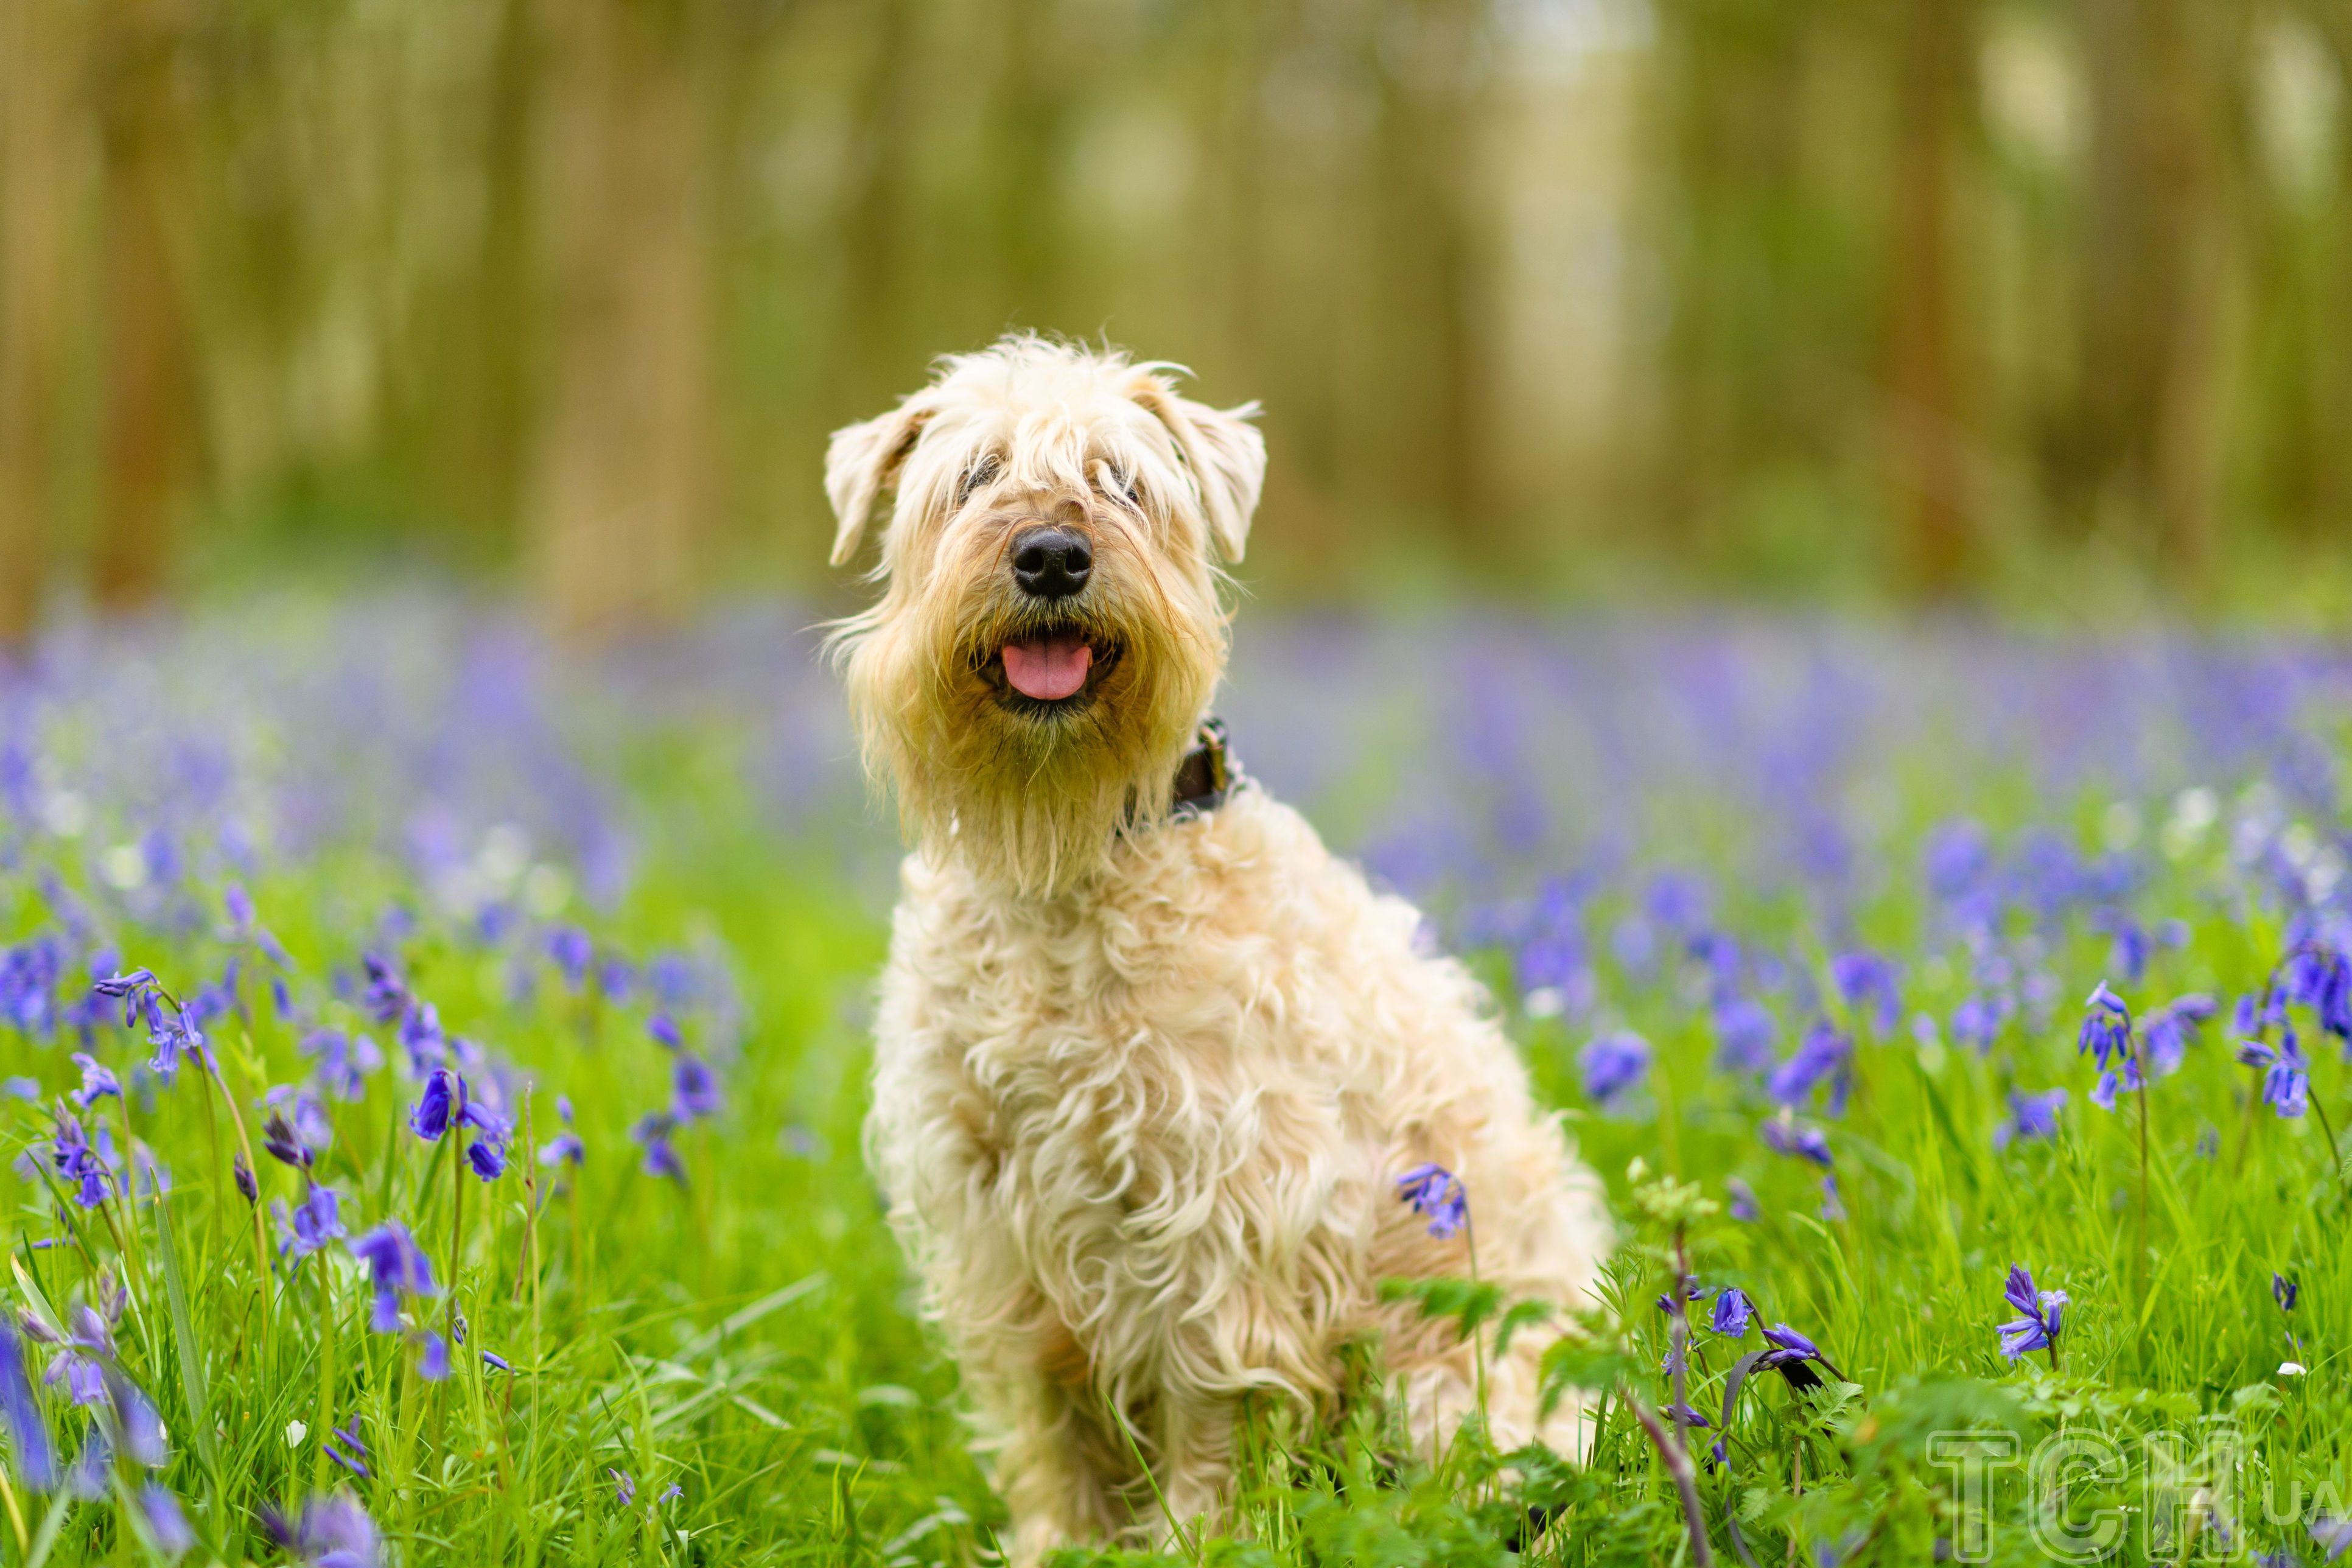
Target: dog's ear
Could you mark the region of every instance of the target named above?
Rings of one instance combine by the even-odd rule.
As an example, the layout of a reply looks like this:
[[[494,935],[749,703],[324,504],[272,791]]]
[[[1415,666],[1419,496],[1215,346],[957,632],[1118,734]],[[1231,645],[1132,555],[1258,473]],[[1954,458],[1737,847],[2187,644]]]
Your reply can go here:
[[[829,562],[836,568],[855,559],[878,496],[894,482],[931,411],[920,396],[908,398],[886,415],[836,430],[829,440],[824,476],[825,490],[838,522]]]
[[[1252,422],[1260,410],[1255,403],[1222,411],[1178,395],[1164,376],[1149,370],[1137,377],[1132,398],[1167,427],[1199,490],[1214,542],[1230,563],[1243,558],[1250,524],[1260,497],[1267,459],[1263,436]]]

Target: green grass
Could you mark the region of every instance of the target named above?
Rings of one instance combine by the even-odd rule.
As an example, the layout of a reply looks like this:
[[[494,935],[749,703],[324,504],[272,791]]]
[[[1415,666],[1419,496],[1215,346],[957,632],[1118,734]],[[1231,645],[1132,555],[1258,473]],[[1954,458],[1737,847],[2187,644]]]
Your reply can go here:
[[[309,1066],[247,971],[249,1018],[214,1026],[222,1074],[97,1104],[118,1141],[149,1143],[173,1177],[168,1197],[86,1211],[19,1177],[10,1237],[12,1304],[56,1321],[109,1272],[131,1289],[118,1337],[121,1370],[156,1401],[172,1438],[163,1480],[184,1500],[205,1560],[270,1560],[258,1511],[341,1486],[362,1501],[403,1563],[960,1563],[992,1561],[1003,1515],[966,1445],[953,1369],[912,1311],[909,1283],[860,1157],[867,993],[884,942],[883,915],[830,845],[775,837],[703,758],[678,745],[632,764],[646,864],[625,904],[592,923],[601,944],[632,955],[695,945],[728,955],[744,1016],[719,1118],[680,1133],[683,1184],[642,1174],[628,1127],[667,1097],[668,1059],[644,1030],[645,1005],[566,992],[543,963],[529,1001],[511,994],[512,957],[429,918],[397,944],[405,973],[446,1025],[530,1076],[530,1137],[545,1142],[567,1095],[589,1153],[576,1174],[516,1164],[485,1186],[406,1129],[409,1086],[387,1072],[336,1120],[319,1175],[341,1188],[352,1233],[398,1216],[428,1251],[471,1332],[453,1378],[427,1383],[402,1336],[369,1332],[367,1284],[340,1247],[261,1269],[252,1215],[230,1183],[236,1119],[257,1143],[263,1086],[297,1080]],[[2305,1521],[2351,1498],[2345,1342],[2352,1319],[2345,1179],[2314,1118],[2284,1121],[2254,1105],[2224,1016],[2150,1096],[2144,1219],[2137,1121],[2093,1109],[2073,1041],[2081,997],[2105,971],[2107,938],[2078,926],[2055,932],[2044,964],[2062,984],[2045,1022],[2013,1022],[1988,1055],[1862,1024],[1851,1109],[1829,1123],[1843,1213],[1823,1218],[1816,1170],[1763,1149],[1756,1092],[1717,1069],[1706,1007],[1684,967],[1647,979],[1603,965],[1605,1005],[1657,1047],[1650,1081],[1628,1108],[1585,1105],[1574,1060],[1590,1030],[1508,1012],[1544,1099],[1560,1107],[1629,1224],[1608,1284],[1622,1319],[1591,1323],[1555,1360],[1559,1378],[1606,1393],[1589,1462],[1492,1452],[1473,1430],[1444,1456],[1401,1461],[1370,1373],[1344,1423],[1320,1431],[1276,1408],[1250,1414],[1235,1517],[1117,1561],[1271,1564],[1502,1563],[1530,1504],[1555,1511],[1523,1561],[1582,1564],[1695,1562],[1673,1488],[1628,1401],[1658,1406],[1676,1224],[1699,1282],[1746,1289],[1763,1323],[1788,1322],[1818,1342],[1849,1380],[1805,1398],[1766,1372],[1748,1385],[1728,1433],[1732,1466],[1697,1476],[1715,1556],[1735,1561],[1728,1515],[1758,1561],[1924,1563],[1959,1531],[1937,1432],[2010,1433],[2024,1456],[2050,1436],[2200,1442],[2225,1418],[2240,1435],[2231,1541],[2311,1555]],[[295,963],[297,996],[324,1022],[354,1023],[329,984],[409,886],[380,856],[348,848],[264,875],[251,891]],[[2130,1001],[2258,987],[2283,942],[2278,919],[2251,903],[2216,838],[2168,863],[2147,900],[2191,922]],[[11,1456],[0,1561],[130,1563],[156,1554],[113,1501],[32,1493]],[[1860,939],[1906,961],[1906,1007],[1948,1017],[1967,987],[1904,875],[1856,911]],[[2002,1275],[2014,1261],[2071,1296],[2058,1368],[1997,1353]],[[178,987],[217,974],[231,945],[208,929],[164,935],[83,888],[124,951]],[[21,1107],[8,1125],[20,1151],[49,1136],[49,1107],[75,1080],[60,1045],[0,1031],[0,1068],[38,1078],[50,1104]],[[0,875],[0,933],[14,941],[59,923],[31,874],[46,863],[80,879],[86,857],[59,842]],[[1999,1472],[1990,1542],[1996,1561],[2040,1560],[2024,1466]],[[2071,1089],[2057,1140],[1993,1147],[2010,1087]],[[2142,1506],[2147,1452],[2135,1445],[2117,1476],[2073,1475],[2064,1516]],[[1730,923],[1827,958],[1829,941],[1789,900],[1749,896]],[[1715,1420],[1738,1346],[1696,1331],[1689,1402]],[[1761,1217],[1742,1224],[1628,1174],[1635,1160],[1719,1205],[1735,1174],[1759,1194]],[[2340,1128],[2352,1101],[2340,1054],[2312,1028],[2315,1094]],[[359,1417],[373,1475],[350,1478],[322,1454],[320,1430]],[[2146,1545],[2131,1512],[2119,1561],[2181,1561],[2179,1543]],[[300,1197],[296,1172],[261,1157],[262,1204]],[[47,1412],[69,1456],[84,1420],[50,1392]],[[2271,1300],[2273,1270],[2301,1283],[2291,1320]],[[102,1029],[100,1054],[129,1072],[127,1037]],[[710,1050],[716,1022],[694,1015],[688,1041]],[[446,1325],[447,1296],[418,1309],[428,1327]]]

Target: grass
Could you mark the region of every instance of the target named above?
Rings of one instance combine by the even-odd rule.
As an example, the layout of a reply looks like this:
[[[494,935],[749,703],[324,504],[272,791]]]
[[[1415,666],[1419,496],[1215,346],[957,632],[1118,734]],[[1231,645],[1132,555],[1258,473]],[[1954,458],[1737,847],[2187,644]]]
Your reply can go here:
[[[12,980],[0,997],[75,1006],[90,961],[147,965],[182,994],[240,968],[233,1004],[204,1024],[218,1072],[134,1073],[146,1041],[101,1018],[88,1047],[130,1086],[81,1115],[169,1170],[169,1192],[71,1203],[47,1159],[79,1042],[54,1016],[0,1030],[0,1069],[39,1085],[11,1114],[10,1306],[58,1328],[115,1279],[129,1287],[112,1354],[169,1434],[162,1466],[133,1455],[136,1400],[83,1409],[44,1386],[40,1420],[68,1465],[94,1423],[120,1439],[84,1489],[37,1489],[23,1434],[11,1437],[0,1501],[0,1561],[64,1564],[168,1557],[132,1497],[152,1480],[180,1498],[199,1561],[278,1561],[266,1514],[339,1492],[363,1506],[398,1563],[958,1563],[992,1561],[1003,1514],[966,1444],[953,1371],[923,1327],[861,1155],[866,992],[885,940],[869,822],[772,810],[757,742],[731,721],[552,725],[635,847],[624,890],[598,908],[550,827],[527,855],[467,851],[484,879],[460,913],[401,833],[352,826],[241,853],[190,800],[196,777],[131,767],[121,670],[54,688],[1,837],[0,942],[65,959],[45,989]],[[2221,1548],[2319,1555],[2310,1527],[2352,1500],[2347,1177],[2315,1114],[2285,1120],[2260,1101],[2227,1015],[2298,936],[2341,932],[2334,886],[2304,873],[2289,898],[2263,847],[2340,870],[2343,820],[2301,796],[2222,793],[2210,816],[2169,780],[2038,782],[2005,762],[1944,770],[1913,756],[1847,796],[1872,823],[1859,878],[1759,870],[1756,794],[1691,777],[1687,834],[1532,901],[1535,879],[1462,874],[1427,889],[1626,1221],[1610,1300],[1552,1359],[1557,1383],[1592,1390],[1598,1419],[1587,1459],[1493,1452],[1473,1429],[1444,1455],[1399,1458],[1369,1346],[1360,1400],[1329,1426],[1269,1406],[1248,1413],[1235,1516],[1169,1529],[1158,1552],[1073,1553],[1073,1562],[1341,1564],[1677,1562],[1698,1560],[1668,1468],[1641,1422],[1668,1402],[1669,1319],[1652,1303],[1683,1274],[1753,1298],[1758,1325],[1735,1342],[1694,1305],[1687,1395],[1706,1550],[1719,1561],[1920,1563],[1972,1538],[1955,1500],[1953,1433],[2016,1460],[1990,1473],[1988,1561],[2044,1560],[2116,1523],[2114,1561],[2173,1563]],[[260,1152],[268,1088],[309,1081],[315,1028],[366,1032],[393,1061],[353,1100],[331,1098],[314,1177],[337,1188],[352,1237],[393,1218],[413,1232],[446,1293],[409,1301],[400,1331],[373,1331],[370,1279],[343,1245],[287,1256],[268,1206],[304,1199],[306,1176]],[[488,1050],[470,1075],[510,1093],[512,1162],[493,1182],[457,1170],[457,1140],[418,1137],[395,1029],[362,1017],[359,953],[383,952],[446,1030]],[[1724,1068],[1715,1003],[1736,991],[1775,1016],[1781,1058],[1816,1016],[1853,1039],[1851,1094],[1839,1112],[1819,1087],[1793,1112],[1829,1141],[1833,1173],[1766,1148],[1764,1074]],[[2137,1009],[2204,992],[2223,1008],[2147,1096],[2146,1160],[2133,1097],[2099,1110],[2074,1040],[2084,996],[2105,976]],[[693,983],[669,1014],[723,1084],[723,1110],[673,1131],[684,1179],[646,1174],[632,1128],[671,1103],[676,1055],[651,1037],[650,965],[668,953]],[[1989,917],[1970,924],[1919,869],[1937,824],[1966,809],[1990,829]],[[2004,1358],[2002,1279],[2013,1262],[2069,1298],[2054,1357]],[[1727,1426],[1726,1384],[1774,1322],[1815,1341],[1838,1371],[1811,1391],[1750,1366]],[[1604,1106],[1583,1094],[1578,1056],[1597,1032],[1625,1028],[1653,1047],[1643,1080]],[[2316,1112],[2352,1122],[2352,1074],[2309,1010],[2296,1008]],[[1838,994],[1831,960],[1849,951],[1889,955],[1900,972],[1895,1016]],[[1995,1142],[2012,1090],[2069,1089],[2055,1137]],[[236,742],[225,800],[247,812],[290,750]],[[549,941],[577,924],[630,983],[568,980]],[[235,880],[285,952],[291,1016],[269,997],[273,958],[227,911]],[[2182,923],[2129,979],[2117,952],[2123,919]],[[2141,822],[2126,883],[2094,886],[2121,804]],[[312,711],[260,685],[238,698],[282,743]],[[1986,1050],[1954,1038],[1955,1011],[1984,996],[2011,1009]],[[535,1163],[562,1097],[587,1153],[577,1168]],[[1464,1283],[1424,1290],[1429,1310],[1474,1320],[1510,1307]],[[2144,1533],[2169,1508],[2224,1477],[2197,1533]],[[1703,918],[1662,893],[1656,864],[1706,873]],[[421,1336],[456,1327],[467,1332],[446,1380],[423,1375]],[[261,1222],[235,1188],[239,1121],[257,1151]],[[2063,1486],[2034,1476],[2037,1447],[2060,1435],[2076,1445]],[[364,1478],[332,1459],[319,1437],[341,1426],[364,1444]],[[190,708],[164,695],[135,722],[152,742]],[[1518,764],[1502,762],[1445,791],[1483,798]],[[2044,843],[2069,847],[2074,881],[2032,869]],[[541,804],[572,787],[508,763]],[[330,773],[373,776],[356,739]],[[1755,1193],[1754,1219],[1727,1214],[1734,1177]],[[2273,1273],[2300,1288],[2292,1314],[2273,1298]],[[56,1349],[26,1345],[36,1380]]]

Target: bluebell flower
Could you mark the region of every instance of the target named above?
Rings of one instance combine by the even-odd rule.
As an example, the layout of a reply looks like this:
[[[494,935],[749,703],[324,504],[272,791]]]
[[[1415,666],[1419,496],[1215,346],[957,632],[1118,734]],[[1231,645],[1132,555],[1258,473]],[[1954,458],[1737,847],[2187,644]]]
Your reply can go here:
[[[295,1168],[308,1171],[314,1162],[314,1152],[295,1131],[282,1111],[272,1110],[264,1125],[263,1150],[281,1163]]]
[[[1821,1180],[1822,1203],[1819,1207],[1819,1217],[1827,1223],[1839,1223],[1849,1217],[1842,1201],[1842,1195],[1834,1174],[1825,1173]]]
[[[451,1371],[449,1346],[440,1334],[426,1330],[418,1336],[419,1355],[417,1367],[418,1374],[428,1382],[446,1381]]]
[[[656,1504],[665,1504],[683,1498],[683,1484],[674,1482],[657,1496]]]
[[[668,1112],[648,1112],[631,1128],[631,1137],[645,1149],[640,1169],[645,1174],[684,1182],[688,1173],[670,1140],[677,1123]]]
[[[22,1343],[15,1325],[0,1314],[0,1426],[6,1430],[14,1467],[27,1487],[36,1491],[47,1491],[58,1483],[55,1450],[25,1363]]]
[[[182,1556],[195,1545],[196,1538],[174,1494],[158,1483],[148,1482],[137,1495],[141,1515],[156,1547],[167,1560]]]
[[[1727,1070],[1746,1073],[1762,1072],[1772,1065],[1772,1053],[1778,1038],[1778,1025],[1772,1014],[1757,1000],[1733,996],[1715,1005],[1712,1016],[1717,1047],[1717,1062]]]
[[[1801,1105],[1825,1081],[1830,1087],[1830,1114],[1841,1114],[1851,1086],[1852,1041],[1824,1020],[1816,1021],[1808,1030],[1790,1057],[1771,1073],[1766,1086],[1768,1096],[1787,1108]]]
[[[93,1143],[77,1119],[60,1110],[56,1117],[50,1146],[50,1162],[58,1175],[72,1187],[75,1202],[84,1208],[96,1208],[105,1202],[112,1189],[110,1136],[102,1124]]]
[[[1965,998],[1953,1011],[1949,1025],[1951,1037],[1955,1042],[1971,1047],[1981,1056],[1989,1051],[1998,1036],[2006,1016],[2003,1008],[1996,999],[1979,994]]]
[[[2185,1058],[2185,1047],[2195,1041],[2202,1026],[2219,1012],[2218,1004],[2209,995],[2190,993],[2151,1011],[2143,1020],[2139,1036],[2156,1076],[2167,1076],[2178,1069]]]
[[[404,983],[389,961],[374,953],[362,955],[362,963],[367,981],[359,1004],[362,1011],[377,1025],[394,1025],[404,1020],[411,1008],[413,998]]]
[[[2011,1112],[2009,1119],[1995,1128],[1992,1138],[1996,1148],[2005,1147],[2013,1141],[2037,1141],[2053,1139],[2058,1131],[2058,1113],[2070,1098],[2066,1089],[2059,1088],[2037,1093],[2010,1090],[2007,1096]]]
[[[2088,1097],[2090,1102],[2103,1110],[2114,1111],[2119,1091],[2138,1092],[2144,1086],[2138,1058],[2129,1058],[2123,1061],[2119,1071],[2113,1070],[2102,1072]]]
[[[1748,1331],[1753,1315],[1752,1304],[1741,1289],[1736,1287],[1725,1287],[1717,1294],[1710,1319],[1710,1326],[1715,1332],[1732,1338],[1742,1338]]]
[[[673,1017],[666,1011],[656,1011],[647,1018],[647,1030],[651,1038],[665,1048],[673,1051],[682,1050],[684,1044],[682,1033]]]
[[[2283,1119],[2301,1118],[2308,1108],[2309,1062],[2292,1026],[2284,1029],[2280,1045],[2275,1048],[2261,1039],[2242,1040],[2236,1057],[2242,1065],[2265,1069],[2261,1092],[2263,1100]]]
[[[315,1059],[314,1076],[322,1092],[331,1098],[348,1102],[359,1100],[365,1091],[366,1079],[383,1065],[382,1053],[366,1035],[352,1037],[338,1029],[313,1030],[300,1041],[299,1050]]]
[[[486,1182],[494,1180],[505,1173],[508,1163],[508,1144],[504,1138],[482,1137],[467,1144],[466,1155],[468,1164],[479,1180]]]
[[[721,1108],[722,1100],[717,1078],[709,1066],[695,1057],[680,1054],[676,1062],[674,1071],[672,1112],[679,1122],[686,1123],[717,1115]]]
[[[2294,1310],[2299,1296],[2299,1284],[2274,1272],[2273,1279],[2273,1292],[2274,1300],[2282,1311],[2290,1313]]]
[[[97,980],[93,984],[93,988],[98,994],[112,998],[127,998],[156,982],[156,978],[151,970],[142,967],[129,972]]]
[[[486,1366],[501,1373],[511,1373],[511,1365],[504,1357],[487,1350],[481,1350],[478,1354]]]
[[[381,1333],[397,1331],[401,1299],[425,1299],[438,1294],[428,1260],[402,1225],[391,1220],[347,1244],[351,1253],[369,1268],[373,1296],[371,1328]]]
[[[2109,1070],[2111,1056],[2129,1059],[2135,1055],[2133,1025],[2128,1008],[2102,980],[2085,1003],[2085,1015],[2078,1035],[2078,1055],[2088,1049],[2102,1071]]]
[[[1727,1178],[1725,1183],[1727,1197],[1727,1212],[1732,1219],[1743,1222],[1753,1222],[1760,1216],[1760,1208],[1752,1188],[1743,1180],[1736,1176]]]
[[[70,1058],[81,1072],[81,1086],[69,1096],[77,1107],[86,1111],[96,1100],[108,1097],[121,1098],[121,1084],[115,1074],[87,1053],[76,1052]]]
[[[1811,1369],[1815,1363],[1834,1375],[1843,1377],[1813,1342],[1784,1323],[1777,1323],[1763,1331],[1763,1338],[1770,1348],[1757,1358],[1757,1370],[1777,1370],[1793,1389],[1801,1390],[1821,1386],[1823,1380]]]
[[[1859,1016],[1867,1005],[1878,1029],[1884,1032],[1892,1029],[1901,1015],[1901,1004],[1894,963],[1885,958],[1864,950],[1835,955],[1829,963],[1832,984],[1842,1000]]]
[[[1396,1180],[1399,1199],[1410,1205],[1416,1214],[1429,1217],[1428,1232],[1433,1237],[1447,1238],[1458,1233],[1468,1220],[1467,1190],[1458,1177],[1442,1166],[1433,1163],[1418,1165]]]
[[[547,952],[562,973],[568,987],[576,992],[585,982],[593,955],[593,942],[586,932],[575,927],[556,928],[547,938]]]
[[[614,1479],[616,1504],[624,1509],[633,1504],[636,1491],[636,1483],[629,1473],[616,1468],[608,1468],[608,1475]]]
[[[152,1468],[163,1467],[169,1459],[163,1424],[153,1402],[116,1366],[110,1364],[103,1373],[114,1432],[119,1436],[122,1451],[138,1463]]]
[[[305,1568],[382,1568],[383,1556],[379,1534],[365,1510],[347,1493],[339,1492],[306,1502],[292,1520],[267,1505],[260,1511],[265,1528],[284,1550]]]
[[[1584,1047],[1579,1058],[1586,1097],[1605,1104],[1641,1081],[1651,1063],[1651,1047],[1641,1036],[1623,1031],[1597,1037]]]
[[[425,1142],[438,1142],[464,1108],[466,1089],[464,1079],[455,1071],[444,1068],[434,1069],[425,1079],[425,1086],[408,1119],[413,1131]]]
[[[294,1257],[309,1256],[332,1240],[343,1238],[348,1233],[340,1216],[340,1198],[334,1187],[313,1184],[301,1203],[294,1207],[287,1222],[288,1246]]]
[[[1768,1147],[1783,1155],[1805,1159],[1824,1167],[1833,1165],[1833,1158],[1824,1133],[1817,1128],[1798,1125],[1785,1108],[1780,1115],[1759,1124],[1759,1134]]]
[[[2004,1356],[2013,1361],[2031,1352],[2050,1346],[2059,1336],[2063,1308],[2070,1300],[2063,1291],[2038,1291],[2031,1274],[2021,1265],[2012,1265],[2005,1283],[2004,1299],[2023,1316],[1999,1327],[2000,1347]]]
[[[2315,1542],[2324,1551],[2324,1562],[2334,1563],[2352,1550],[2352,1515],[2336,1516],[2323,1512],[2315,1515],[2308,1528]]]
[[[232,1156],[232,1171],[234,1185],[249,1205],[257,1203],[259,1194],[257,1177],[242,1152],[238,1152]]]
[[[1707,1418],[1685,1404],[1670,1402],[1663,1412],[1670,1420],[1685,1428],[1707,1428],[1712,1425]]]

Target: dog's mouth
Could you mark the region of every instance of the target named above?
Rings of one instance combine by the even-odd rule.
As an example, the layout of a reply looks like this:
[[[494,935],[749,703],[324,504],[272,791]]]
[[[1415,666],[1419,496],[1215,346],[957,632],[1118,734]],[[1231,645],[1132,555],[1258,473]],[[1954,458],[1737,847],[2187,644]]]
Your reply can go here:
[[[1088,635],[1073,626],[1028,632],[1009,639],[984,657],[980,671],[1005,704],[1032,713],[1067,712],[1086,704],[1118,661],[1121,650],[1118,643]]]

